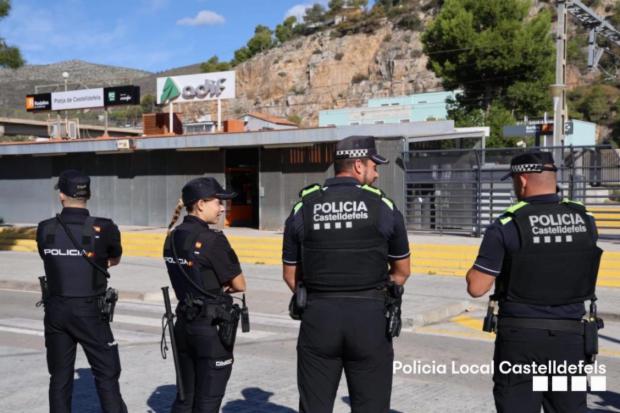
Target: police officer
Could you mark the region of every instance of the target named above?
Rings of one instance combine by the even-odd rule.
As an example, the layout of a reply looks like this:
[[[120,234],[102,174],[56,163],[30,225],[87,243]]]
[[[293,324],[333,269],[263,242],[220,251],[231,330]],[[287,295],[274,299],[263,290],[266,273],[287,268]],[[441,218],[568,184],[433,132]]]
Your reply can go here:
[[[49,398],[50,412],[57,413],[71,411],[71,406],[76,350],[76,344],[80,343],[91,366],[103,413],[118,413],[128,411],[121,396],[118,380],[121,372],[118,347],[112,333],[108,319],[102,312],[101,298],[107,290],[107,267],[119,264],[122,252],[119,230],[112,220],[90,216],[86,204],[90,196],[90,178],[77,170],[65,170],[60,175],[56,186],[63,209],[56,217],[40,222],[37,231],[37,247],[44,264],[49,296],[44,300],[45,310],[44,322],[48,369],[50,374]]]
[[[593,298],[601,250],[596,246],[597,232],[593,218],[580,203],[559,199],[557,193],[556,169],[551,153],[536,151],[515,156],[511,162],[511,171],[505,178],[512,176],[514,191],[520,202],[507,209],[503,215],[486,229],[476,261],[467,274],[467,290],[472,297],[482,297],[495,283],[495,293],[490,299],[500,302],[496,329],[489,326],[488,330],[496,330],[494,386],[493,391],[498,412],[540,412],[541,404],[546,412],[586,412],[586,391],[572,391],[572,378],[567,382],[568,391],[552,391],[552,383],[546,383],[549,391],[534,391],[532,374],[519,374],[518,370],[505,370],[508,365],[546,364],[554,361],[571,365],[583,364],[586,358],[585,324],[582,319],[585,313],[584,301]],[[490,313],[486,321],[490,324],[493,317]]]
[[[216,313],[217,308],[230,308],[232,301],[230,293],[245,291],[246,284],[238,258],[222,231],[209,228],[209,224],[216,224],[224,211],[223,200],[231,199],[237,195],[233,192],[224,190],[213,177],[201,177],[190,181],[182,188],[182,197],[174,213],[169,230],[174,226],[184,206],[188,213],[181,224],[169,233],[164,245],[164,257],[172,285],[179,303],[177,310],[177,322],[175,326],[175,335],[179,352],[182,380],[185,391],[185,400],[181,401],[178,395],[172,408],[173,412],[215,413],[219,410],[232,369],[233,359],[233,345],[226,345],[218,335],[218,324],[220,316]]]
[[[374,138],[369,136],[351,136],[337,143],[334,167],[336,177],[327,180],[323,186],[316,184],[302,190],[300,202],[295,205],[285,224],[283,247],[283,278],[292,291],[299,290],[301,282],[307,291],[307,302],[303,311],[298,343],[298,386],[300,394],[300,412],[313,413],[332,412],[343,368],[346,376],[353,413],[380,413],[389,411],[392,380],[393,349],[386,318],[386,284],[390,281],[402,286],[410,274],[409,245],[403,218],[391,200],[371,185],[378,177],[377,166],[389,162],[376,151]]]

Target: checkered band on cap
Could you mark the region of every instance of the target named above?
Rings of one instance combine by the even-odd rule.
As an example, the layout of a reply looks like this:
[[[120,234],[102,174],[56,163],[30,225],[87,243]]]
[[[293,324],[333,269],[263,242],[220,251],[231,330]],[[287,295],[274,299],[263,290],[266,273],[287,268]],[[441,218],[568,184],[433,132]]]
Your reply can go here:
[[[368,156],[368,149],[349,149],[345,150],[339,150],[336,152],[336,156],[347,156],[351,158],[355,158],[366,157]]]
[[[538,173],[543,172],[544,168],[544,164],[518,164],[520,165],[515,165],[511,166],[511,172],[514,173]]]

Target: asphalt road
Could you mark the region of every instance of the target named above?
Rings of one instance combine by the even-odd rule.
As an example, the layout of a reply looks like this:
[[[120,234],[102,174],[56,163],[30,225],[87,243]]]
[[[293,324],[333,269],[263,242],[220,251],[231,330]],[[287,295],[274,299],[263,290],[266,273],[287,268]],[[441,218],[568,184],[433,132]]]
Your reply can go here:
[[[396,360],[404,366],[448,366],[448,372],[407,374],[407,367],[395,373],[392,406],[394,412],[489,412],[494,411],[490,374],[453,374],[449,366],[488,365],[492,360],[493,345],[491,339],[476,330],[479,314],[472,314],[403,334],[395,344]],[[297,401],[295,354],[297,323],[282,314],[252,312],[252,333],[239,335],[232,374],[222,412],[288,413],[296,411]],[[5,290],[0,292],[0,369],[4,374],[0,375],[0,412],[47,412],[47,386],[48,380],[43,339],[42,309],[34,307],[38,294]],[[174,372],[171,358],[162,361],[159,345],[162,308],[160,304],[124,301],[118,304],[113,330],[120,347],[123,370],[120,386],[130,412],[167,412],[174,395]],[[599,359],[607,368],[607,391],[589,395],[589,405],[592,411],[620,411],[620,354],[609,347],[608,355]],[[81,349],[78,353],[73,403],[75,413],[100,412],[92,376]],[[603,339],[605,347],[620,343],[620,327],[617,322],[608,323],[608,339]],[[343,377],[334,412],[349,412],[346,396],[346,383]]]

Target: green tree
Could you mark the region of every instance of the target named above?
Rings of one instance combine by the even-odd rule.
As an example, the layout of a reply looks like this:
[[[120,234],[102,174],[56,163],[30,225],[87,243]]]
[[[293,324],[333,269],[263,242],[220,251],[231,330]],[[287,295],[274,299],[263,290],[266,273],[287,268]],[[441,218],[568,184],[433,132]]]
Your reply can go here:
[[[283,24],[278,24],[275,29],[275,36],[280,43],[283,43],[291,39],[294,35],[294,27],[297,22],[296,16],[291,16],[284,20]]]
[[[24,63],[24,61],[18,48],[7,45],[4,39],[0,37],[0,67],[6,67],[14,69],[21,67]],[[10,0],[0,0],[0,20],[8,16],[11,7]]]
[[[156,101],[156,97],[154,95],[150,94],[146,94],[141,98],[141,102],[140,105],[142,113],[152,113],[157,111]]]
[[[214,55],[206,62],[202,63],[200,67],[202,72],[207,73],[231,70],[231,64],[228,62],[220,62],[218,57]]]
[[[234,58],[231,65],[235,66],[251,58],[252,56],[250,52],[247,47],[243,47],[239,49],[237,49],[234,53]]]
[[[255,55],[263,51],[270,49],[274,44],[272,36],[273,34],[272,30],[266,26],[262,25],[258,25],[255,29],[254,35],[247,43],[247,48],[250,53],[250,57]]]
[[[329,12],[332,14],[335,14],[339,12],[344,8],[345,4],[345,0],[329,0],[328,5]]]
[[[368,0],[347,0],[347,4],[345,4],[349,7],[358,8],[365,8],[368,4]]]
[[[528,17],[530,2],[525,0],[446,0],[437,17],[423,35],[424,52],[429,56],[428,67],[441,77],[446,90],[462,89],[463,93],[458,99],[458,104],[464,106],[467,113],[482,108],[487,118],[494,102],[519,118],[524,115],[539,116],[552,105],[548,87],[553,81],[555,54],[551,32],[551,16],[545,10],[532,18]]]
[[[304,17],[304,22],[308,24],[320,23],[324,21],[326,16],[326,10],[322,5],[317,3],[307,9],[306,9]]]

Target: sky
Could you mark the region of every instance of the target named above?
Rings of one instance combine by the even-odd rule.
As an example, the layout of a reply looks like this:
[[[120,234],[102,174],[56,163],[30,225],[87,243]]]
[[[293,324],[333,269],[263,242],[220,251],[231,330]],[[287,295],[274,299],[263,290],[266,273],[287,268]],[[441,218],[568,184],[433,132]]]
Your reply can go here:
[[[0,35],[10,45],[19,47],[27,64],[47,64],[67,60],[77,59],[95,63],[127,67],[155,72],[201,62],[216,54],[222,60],[232,59],[235,50],[243,46],[252,35],[256,25],[263,24],[273,28],[291,14],[302,15],[305,8],[316,2],[326,5],[328,0],[80,0],[11,0],[12,9],[8,17],[0,21]]]

